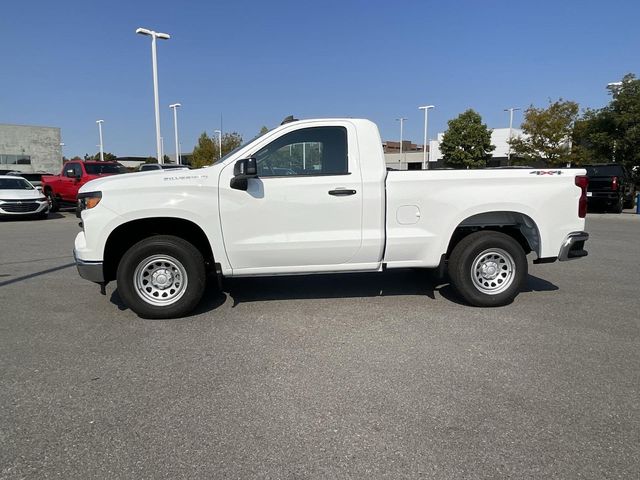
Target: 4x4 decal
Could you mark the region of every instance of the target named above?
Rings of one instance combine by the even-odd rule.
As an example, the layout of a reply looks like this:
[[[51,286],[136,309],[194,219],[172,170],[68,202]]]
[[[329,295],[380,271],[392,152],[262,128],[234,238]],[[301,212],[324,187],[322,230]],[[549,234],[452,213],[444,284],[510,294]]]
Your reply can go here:
[[[530,173],[530,174],[534,174],[539,176],[542,175],[561,175],[563,174],[562,170],[536,170],[531,172]]]

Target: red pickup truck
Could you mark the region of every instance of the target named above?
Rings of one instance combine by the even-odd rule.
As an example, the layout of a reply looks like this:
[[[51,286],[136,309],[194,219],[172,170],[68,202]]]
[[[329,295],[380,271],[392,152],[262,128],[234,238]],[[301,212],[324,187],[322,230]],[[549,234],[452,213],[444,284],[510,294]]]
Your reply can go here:
[[[51,212],[56,211],[62,206],[76,206],[78,190],[86,183],[91,180],[110,175],[127,173],[126,167],[117,162],[79,161],[71,161],[64,164],[60,175],[50,175],[42,177],[42,189],[44,193],[49,199],[51,206]]]

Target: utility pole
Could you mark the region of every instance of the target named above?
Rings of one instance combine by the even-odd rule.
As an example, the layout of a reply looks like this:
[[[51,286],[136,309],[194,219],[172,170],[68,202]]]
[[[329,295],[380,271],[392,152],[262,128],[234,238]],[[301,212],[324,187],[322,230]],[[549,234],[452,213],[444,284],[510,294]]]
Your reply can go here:
[[[157,38],[164,39],[170,39],[170,35],[165,33],[156,32],[145,28],[139,28],[135,30],[137,34],[151,36],[152,40],[152,65],[153,73],[154,95],[155,118],[156,130],[156,145],[159,164],[163,164],[161,140],[160,127],[159,97],[158,88],[157,60],[156,41]]]
[[[174,116],[174,131],[175,137],[176,159],[176,164],[179,165],[181,164],[180,155],[180,151],[178,135],[177,112],[177,108],[181,107],[181,103],[176,103],[169,106],[173,110]]]
[[[399,152],[402,156],[403,152],[403,125],[405,120],[407,120],[407,118],[401,117],[396,119],[396,120],[400,122],[400,143]]]
[[[100,162],[104,161],[104,149],[103,144],[102,127],[101,127],[104,120],[97,120],[96,122],[98,126],[99,130],[99,142]]]
[[[423,155],[423,169],[429,169],[428,156],[427,158],[428,138],[428,110],[434,108],[434,105],[429,105],[427,106],[423,106],[419,107],[420,110],[424,110],[425,115],[424,128],[424,134]]]
[[[512,134],[513,116],[513,112],[521,109],[512,107],[511,108],[505,109],[503,110],[506,112],[508,111],[510,115],[509,128],[508,147],[508,151],[507,166],[511,166],[511,146]]]

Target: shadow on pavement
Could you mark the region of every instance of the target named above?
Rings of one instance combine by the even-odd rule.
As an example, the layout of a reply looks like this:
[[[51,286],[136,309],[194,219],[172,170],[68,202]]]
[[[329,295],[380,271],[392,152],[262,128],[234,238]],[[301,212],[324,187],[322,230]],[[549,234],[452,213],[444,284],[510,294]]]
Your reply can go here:
[[[225,280],[223,291],[219,291],[215,278],[210,278],[201,302],[190,316],[209,312],[224,304],[228,296],[232,298],[234,307],[243,302],[282,300],[347,298],[409,295],[426,296],[435,301],[436,290],[446,300],[459,305],[468,306],[455,292],[446,279],[438,279],[435,271],[415,269],[416,270],[397,270],[380,273],[363,273],[325,274],[302,276],[263,277],[245,278],[230,278]],[[529,274],[523,292],[540,291],[555,291],[559,288],[552,283]],[[121,310],[127,310],[115,288],[109,300]]]
[[[75,261],[67,264],[55,267],[25,275],[0,282],[0,287],[1,287],[27,280],[36,277],[64,269],[75,266]]]
[[[234,300],[234,306],[242,302],[295,299],[343,298],[406,295],[425,295],[435,300],[434,292],[440,283],[432,271],[415,269],[417,270],[398,270],[381,273],[362,273],[324,274],[303,276],[239,278],[225,280],[225,289]]]

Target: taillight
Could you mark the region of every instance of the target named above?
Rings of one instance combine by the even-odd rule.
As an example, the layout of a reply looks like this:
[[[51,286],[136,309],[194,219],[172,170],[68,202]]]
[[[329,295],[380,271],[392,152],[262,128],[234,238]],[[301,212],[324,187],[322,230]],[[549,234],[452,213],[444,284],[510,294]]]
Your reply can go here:
[[[579,201],[578,208],[578,212],[579,218],[585,218],[587,211],[587,189],[589,181],[587,176],[581,175],[577,175],[575,178],[575,185],[581,188],[581,195]]]
[[[618,178],[619,177],[615,176],[613,177],[612,178],[612,183],[611,187],[613,191],[617,191],[618,189],[619,184],[618,182]]]

